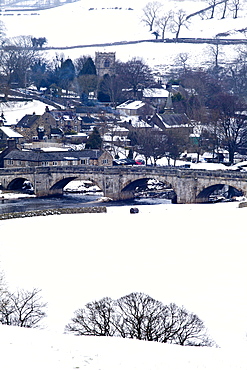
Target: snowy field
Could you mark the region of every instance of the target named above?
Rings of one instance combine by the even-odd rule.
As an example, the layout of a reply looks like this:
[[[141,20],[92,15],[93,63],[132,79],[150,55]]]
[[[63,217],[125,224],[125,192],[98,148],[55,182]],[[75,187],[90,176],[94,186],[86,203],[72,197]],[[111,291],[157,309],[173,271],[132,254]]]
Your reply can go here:
[[[0,338],[5,346],[1,348],[7,361],[8,353],[11,360],[3,370],[26,369],[72,369],[85,367],[91,369],[141,369],[186,369],[231,370],[246,369],[247,296],[246,291],[247,274],[246,267],[246,226],[247,208],[238,209],[238,202],[228,203],[196,205],[171,205],[139,206],[140,214],[130,215],[128,206],[108,208],[107,214],[85,214],[52,216],[0,221],[1,238],[0,249],[1,268],[5,271],[6,279],[11,289],[20,288],[31,289],[35,287],[42,289],[43,300],[48,302],[48,317],[43,320],[44,330],[40,332],[32,329],[26,329],[0,327]],[[75,310],[89,302],[108,296],[114,299],[135,291],[143,292],[166,304],[174,302],[195,313],[204,321],[210,335],[222,347],[218,349],[190,348],[117,339],[78,338],[70,335],[63,335],[64,326],[70,321]],[[22,362],[28,357],[25,367],[16,367],[15,359],[19,356]]]
[[[89,44],[106,43],[119,41],[148,40],[154,39],[154,35],[149,32],[149,28],[142,22],[142,10],[148,1],[104,0],[90,0],[69,3],[60,7],[41,11],[32,16],[30,12],[13,12],[11,16],[2,15],[1,18],[6,28],[6,36],[11,37],[21,35],[30,35],[34,37],[46,37],[48,41],[48,46],[57,47],[58,49],[46,53],[48,58],[54,58],[56,54],[62,53],[64,57],[74,59],[82,55],[90,55],[94,57],[96,51],[115,51],[118,59],[124,62],[134,57],[140,57],[153,68],[166,71],[167,66],[174,65],[178,53],[188,53],[188,65],[201,66],[210,63],[209,48],[206,44],[193,45],[189,44],[167,44],[163,43],[155,44],[145,43],[129,45],[98,47],[87,47]],[[214,37],[220,32],[232,31],[229,37],[234,38],[246,37],[241,33],[236,31],[246,27],[246,9],[239,11],[239,17],[234,20],[230,14],[226,19],[220,19],[221,13],[213,19],[206,19],[202,20],[199,16],[193,17],[188,27],[181,27],[180,37]],[[165,14],[171,9],[176,11],[183,8],[188,15],[207,6],[205,1],[169,1],[161,0],[165,5]],[[236,56],[238,47],[232,46],[225,46],[221,48],[220,62],[225,58],[228,62]],[[84,44],[84,47],[66,50],[59,49],[66,46],[75,46]],[[174,33],[168,30],[164,37],[174,38]],[[58,20],[54,27],[54,19]]]
[[[17,102],[19,103],[14,102],[0,103],[0,114],[2,111],[7,122],[6,124],[11,126],[17,124],[17,122],[21,120],[26,114],[34,114],[41,115],[45,113],[45,109],[47,105],[39,101],[35,100],[31,101],[25,102]],[[48,105],[49,109],[54,109],[54,107]]]

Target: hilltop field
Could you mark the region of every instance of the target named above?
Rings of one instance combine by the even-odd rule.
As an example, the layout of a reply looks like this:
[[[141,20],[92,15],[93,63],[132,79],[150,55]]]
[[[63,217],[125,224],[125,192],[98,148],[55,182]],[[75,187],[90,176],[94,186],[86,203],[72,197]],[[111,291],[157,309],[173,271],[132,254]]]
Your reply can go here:
[[[3,13],[1,18],[5,25],[7,36],[11,37],[19,35],[30,35],[34,37],[46,37],[49,43],[45,46],[56,48],[46,53],[49,58],[53,58],[57,54],[64,54],[64,57],[74,59],[82,55],[90,55],[94,57],[96,51],[115,51],[118,59],[124,62],[134,57],[142,58],[151,67],[159,70],[161,74],[174,65],[178,53],[185,53],[189,54],[188,64],[195,66],[209,65],[211,60],[208,44],[187,44],[145,43],[104,46],[105,43],[124,42],[139,40],[154,40],[155,36],[149,32],[149,27],[143,23],[143,9],[147,2],[140,1],[106,0],[93,0],[91,1],[80,1],[69,3],[59,7],[35,12],[25,11]],[[190,18],[188,27],[181,27],[180,38],[214,38],[220,33],[227,33],[226,38],[245,38],[245,33],[240,31],[246,28],[246,19],[247,7],[244,2],[238,13],[238,19],[233,19],[233,12],[229,8],[225,19],[221,19],[221,7],[216,8],[214,19],[209,19],[210,13],[206,12],[203,16],[198,15]],[[187,0],[183,1],[161,0],[164,5],[163,11],[167,13],[171,9],[175,12],[183,9],[187,15],[194,13],[208,6],[208,2]],[[222,46],[220,62],[228,63],[236,57],[239,45]],[[166,38],[174,38],[175,32],[168,31],[164,34]]]

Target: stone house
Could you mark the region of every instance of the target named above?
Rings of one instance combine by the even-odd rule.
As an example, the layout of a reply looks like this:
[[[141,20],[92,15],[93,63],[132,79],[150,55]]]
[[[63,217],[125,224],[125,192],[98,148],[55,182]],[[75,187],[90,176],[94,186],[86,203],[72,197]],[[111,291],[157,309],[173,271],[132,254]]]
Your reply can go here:
[[[54,135],[61,137],[65,134],[70,132],[79,133],[81,130],[81,120],[80,116],[73,111],[67,110],[53,110],[51,111],[47,111],[42,115],[38,115],[34,114],[30,115],[26,115],[18,122],[16,126],[16,130],[23,136],[23,141],[29,142],[36,141],[40,141],[49,139],[54,138]]]
[[[179,130],[183,132],[188,136],[193,133],[193,125],[192,125],[190,120],[186,114],[184,113],[177,113],[159,114],[155,113],[149,120],[149,124],[158,126],[162,131],[164,131],[168,129],[173,130]]]
[[[62,129],[65,134],[72,131],[75,133],[79,133],[81,130],[81,125],[82,121],[80,115],[79,115],[73,110],[53,110],[48,113],[55,119],[56,125],[55,123],[55,127],[60,127],[58,128]]]
[[[45,167],[56,166],[76,166],[80,165],[101,166],[112,166],[113,160],[111,154],[105,151],[97,150],[68,151],[58,151],[46,152],[39,150],[19,150],[16,148],[5,155],[2,160],[4,168],[19,167],[30,167],[41,166]]]
[[[148,103],[155,107],[157,110],[158,111],[162,110],[165,107],[169,94],[168,90],[167,90],[162,87],[158,87],[160,88],[145,88],[143,91],[142,99],[143,101]]]
[[[4,148],[7,147],[8,143],[8,141],[13,139],[14,140],[15,140],[17,144],[21,139],[22,141],[23,136],[9,127],[5,126],[0,126],[0,148]]]
[[[117,106],[116,108],[118,111],[120,115],[129,116],[140,116],[149,114],[154,113],[155,109],[155,108],[144,102],[140,100],[129,100]]]
[[[106,131],[103,136],[103,139],[105,147],[111,147],[115,145],[124,147],[129,145],[130,144],[130,140],[128,139],[129,129],[123,126],[115,124],[109,124],[106,129]]]
[[[48,112],[46,112],[42,115],[31,114],[27,114],[17,123],[16,127],[16,131],[18,131],[23,137],[23,141],[25,142],[29,142],[43,140],[49,137],[50,133],[51,127],[56,127],[56,122],[52,115]]]

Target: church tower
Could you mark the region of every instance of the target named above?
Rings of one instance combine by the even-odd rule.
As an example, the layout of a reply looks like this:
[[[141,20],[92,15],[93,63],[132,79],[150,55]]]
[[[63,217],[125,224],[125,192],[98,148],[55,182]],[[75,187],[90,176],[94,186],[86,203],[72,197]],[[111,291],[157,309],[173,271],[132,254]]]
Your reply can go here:
[[[95,65],[98,77],[102,77],[107,74],[110,75],[110,76],[115,74],[115,61],[116,55],[115,57],[115,52],[96,52],[95,55]]]
[[[165,107],[164,108],[164,112],[165,114],[169,114],[174,113],[174,110],[172,100],[171,93],[169,92]]]

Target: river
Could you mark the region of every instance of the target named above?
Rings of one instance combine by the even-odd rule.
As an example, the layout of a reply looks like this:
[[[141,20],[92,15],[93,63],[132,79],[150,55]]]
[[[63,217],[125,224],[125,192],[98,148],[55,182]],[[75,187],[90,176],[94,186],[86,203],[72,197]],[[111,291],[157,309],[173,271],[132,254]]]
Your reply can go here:
[[[105,202],[100,199],[102,199],[102,195],[98,193],[94,194],[76,193],[65,193],[61,196],[43,197],[34,197],[12,198],[5,198],[0,201],[0,214],[6,213],[48,209],[71,208],[87,206],[97,206],[104,205],[108,207],[113,206],[123,206],[127,205],[131,206],[146,205],[151,204],[149,205],[165,203],[170,203],[170,201],[166,199],[160,198],[136,198],[131,200],[119,201],[109,201]]]

